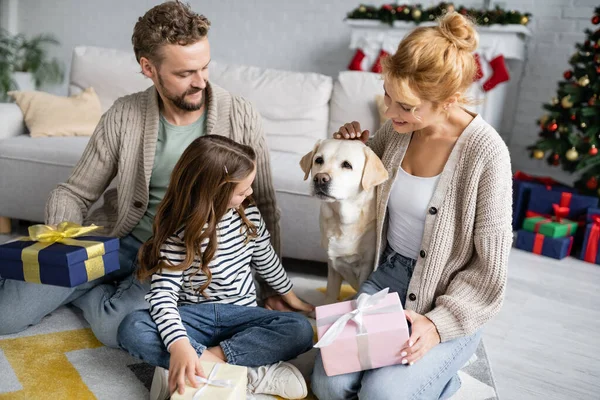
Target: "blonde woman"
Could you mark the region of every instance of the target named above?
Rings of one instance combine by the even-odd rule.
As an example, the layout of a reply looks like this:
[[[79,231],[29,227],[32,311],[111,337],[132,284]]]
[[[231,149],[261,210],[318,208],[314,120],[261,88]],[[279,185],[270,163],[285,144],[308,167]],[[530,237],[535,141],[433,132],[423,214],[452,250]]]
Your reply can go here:
[[[400,295],[411,327],[409,343],[401,352],[402,364],[372,370],[329,377],[325,374],[320,354],[317,359],[312,379],[313,392],[322,400],[351,399],[447,399],[459,389],[460,383],[457,373],[479,346],[482,326],[500,310],[505,292],[508,256],[512,241],[511,222],[511,168],[508,150],[497,132],[479,116],[461,107],[466,101],[462,96],[474,80],[476,65],[472,54],[478,44],[478,36],[473,23],[454,11],[443,16],[437,26],[416,28],[401,42],[396,53],[383,61],[383,82],[388,120],[370,141],[368,131],[362,131],[358,122],[347,123],[333,136],[340,139],[360,139],[367,143],[382,160],[390,175],[389,181],[377,188],[377,246],[380,256],[378,266],[359,291],[372,294],[386,287]]]

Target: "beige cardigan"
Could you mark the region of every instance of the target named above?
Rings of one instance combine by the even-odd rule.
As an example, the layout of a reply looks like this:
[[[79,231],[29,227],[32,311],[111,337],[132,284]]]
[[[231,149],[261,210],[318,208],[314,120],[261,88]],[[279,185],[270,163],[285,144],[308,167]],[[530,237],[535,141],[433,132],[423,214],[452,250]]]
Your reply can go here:
[[[442,342],[474,333],[501,309],[506,285],[508,256],[512,243],[511,217],[512,209],[512,187],[510,157],[506,146],[496,131],[480,117],[476,116],[458,139],[445,166],[429,205],[420,252],[408,290],[405,308],[427,316],[436,326]],[[382,160],[390,176],[389,180],[377,188],[377,247],[380,255],[386,247],[387,227],[387,206],[391,188],[412,136],[395,132],[389,120],[370,141],[369,145]]]

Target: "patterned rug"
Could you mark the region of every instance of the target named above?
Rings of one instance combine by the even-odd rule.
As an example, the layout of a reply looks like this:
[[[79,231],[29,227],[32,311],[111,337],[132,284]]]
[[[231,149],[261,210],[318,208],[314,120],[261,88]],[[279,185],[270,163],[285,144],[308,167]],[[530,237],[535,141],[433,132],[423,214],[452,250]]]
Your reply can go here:
[[[131,400],[148,398],[154,368],[122,351],[105,347],[95,338],[77,308],[62,307],[44,319],[41,323],[18,334],[0,337],[0,399],[50,399],[71,400],[104,399],[108,400],[121,399]],[[452,400],[490,400],[497,399],[494,381],[483,344],[481,344],[470,364],[459,372],[462,383],[461,389]],[[325,278],[294,274],[290,273],[298,296],[314,304],[321,304],[325,296],[317,290],[325,286]],[[309,377],[314,357],[314,350],[293,361],[305,375]],[[273,397],[256,395],[255,400],[273,399]]]

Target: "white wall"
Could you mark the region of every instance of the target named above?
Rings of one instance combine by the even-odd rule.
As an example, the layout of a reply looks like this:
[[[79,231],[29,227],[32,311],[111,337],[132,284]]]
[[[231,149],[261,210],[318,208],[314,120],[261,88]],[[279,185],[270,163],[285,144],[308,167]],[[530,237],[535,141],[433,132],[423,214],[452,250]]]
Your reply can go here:
[[[213,23],[210,34],[213,59],[224,62],[247,64],[300,71],[313,71],[335,76],[337,72],[346,68],[353,52],[349,50],[349,29],[342,20],[348,12],[361,1],[332,0],[189,0],[193,9],[206,15]],[[546,167],[544,162],[529,159],[525,147],[535,141],[538,131],[534,120],[542,114],[541,105],[555,95],[557,81],[568,66],[567,60],[574,51],[574,44],[584,39],[583,29],[591,26],[590,18],[599,0],[507,0],[495,2],[505,7],[531,12],[535,17],[529,27],[534,34],[529,44],[527,65],[521,84],[514,129],[508,136],[512,154],[514,167],[534,172],[551,173],[566,180],[572,179],[567,175],[562,175],[558,169]],[[18,30],[27,34],[51,32],[58,36],[63,46],[55,53],[69,65],[72,48],[78,45],[92,45],[131,50],[130,40],[133,27],[138,17],[160,0],[0,0],[18,2]],[[480,7],[485,1],[468,0],[455,3]],[[385,1],[373,0],[365,3],[380,5]],[[422,1],[427,7],[440,1]],[[64,86],[58,92],[66,93]]]

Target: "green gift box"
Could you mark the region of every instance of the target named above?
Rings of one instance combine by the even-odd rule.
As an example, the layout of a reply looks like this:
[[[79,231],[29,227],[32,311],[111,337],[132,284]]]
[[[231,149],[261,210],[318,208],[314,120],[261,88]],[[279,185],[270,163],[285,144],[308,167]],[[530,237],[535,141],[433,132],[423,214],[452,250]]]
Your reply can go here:
[[[559,221],[544,217],[529,217],[524,220],[523,227],[524,230],[541,234],[548,237],[556,238],[560,238],[574,235],[578,226],[577,223],[564,218]]]

